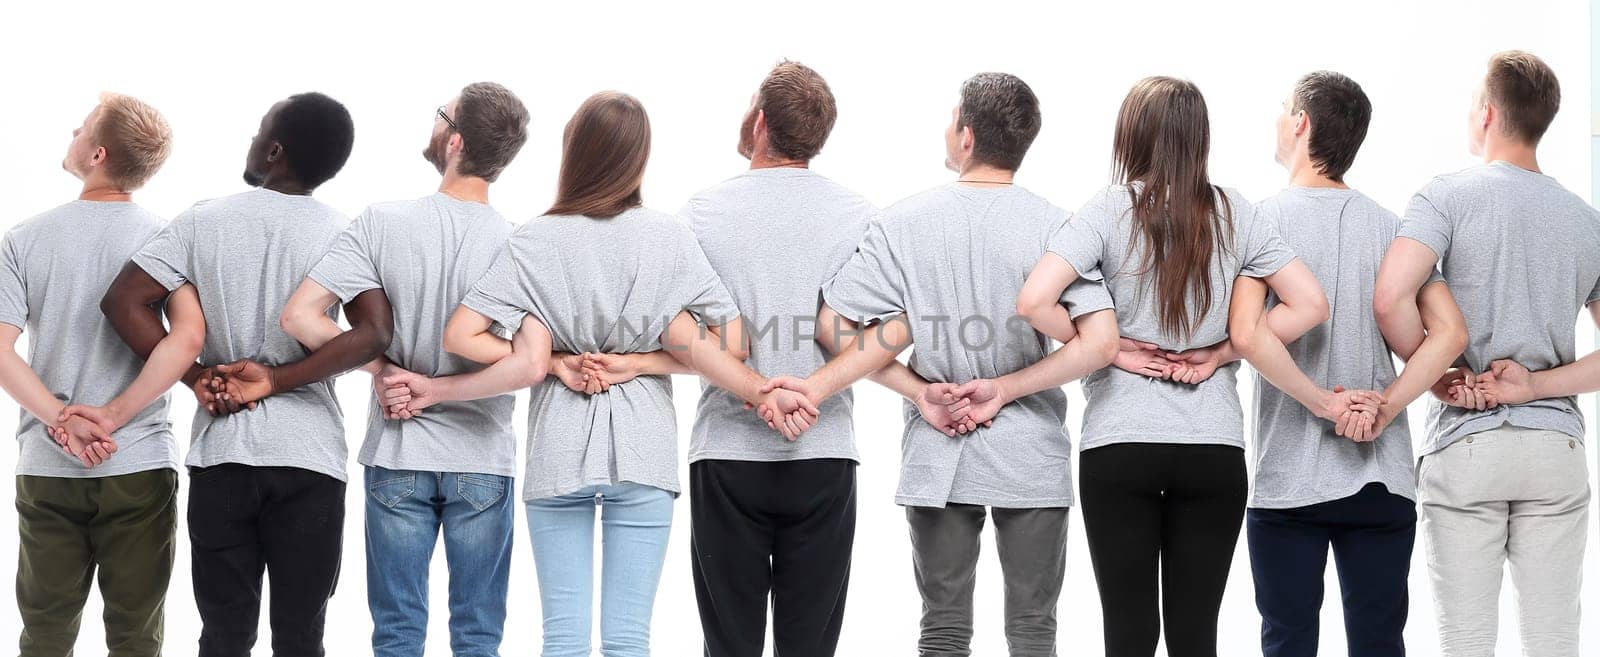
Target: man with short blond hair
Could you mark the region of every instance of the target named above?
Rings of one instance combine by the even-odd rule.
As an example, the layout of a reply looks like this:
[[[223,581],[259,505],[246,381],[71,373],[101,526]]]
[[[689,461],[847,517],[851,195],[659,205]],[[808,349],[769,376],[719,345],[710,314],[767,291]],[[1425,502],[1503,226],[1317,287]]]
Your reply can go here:
[[[170,430],[167,392],[178,376],[143,378],[140,358],[122,342],[98,309],[99,297],[121,267],[165,222],[132,202],[131,198],[160,168],[170,153],[172,132],[159,112],[134,97],[103,93],[99,104],[73,133],[62,167],[83,182],[79,199],[15,225],[0,244],[0,385],[22,406],[16,484],[20,543],[16,589],[22,624],[19,653],[24,657],[64,657],[72,654],[91,582],[97,581],[103,601],[107,652],[120,657],[161,655],[164,601],[174,560],[178,450]],[[166,305],[174,335],[165,345],[180,369],[197,356],[203,329],[193,288],[178,289]],[[117,406],[121,400],[128,410],[115,426],[99,426],[83,418],[62,419],[67,402]],[[23,329],[31,335],[27,362],[14,351]],[[119,393],[139,379],[144,393],[135,403]]]
[[[1434,178],[1412,198],[1379,273],[1374,304],[1385,337],[1391,345],[1416,344],[1424,335],[1416,298],[1437,262],[1466,319],[1468,338],[1462,369],[1449,371],[1435,386],[1441,399],[1431,406],[1418,469],[1418,498],[1443,656],[1452,657],[1490,656],[1495,653],[1501,581],[1507,561],[1517,595],[1523,654],[1529,657],[1577,657],[1579,643],[1580,593],[1590,497],[1583,420],[1575,395],[1600,388],[1600,356],[1575,357],[1575,319],[1584,306],[1600,322],[1600,213],[1539,169],[1537,145],[1559,109],[1560,88],[1552,69],[1531,53],[1511,51],[1493,55],[1472,109],[1468,144],[1483,164]]]

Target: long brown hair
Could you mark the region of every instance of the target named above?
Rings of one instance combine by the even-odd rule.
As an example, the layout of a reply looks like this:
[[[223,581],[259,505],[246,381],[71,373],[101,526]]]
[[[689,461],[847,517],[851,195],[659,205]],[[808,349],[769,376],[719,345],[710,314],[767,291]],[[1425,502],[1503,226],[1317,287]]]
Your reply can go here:
[[[563,140],[563,151],[556,200],[547,215],[580,215],[597,218],[611,218],[642,204],[641,190],[643,174],[649,157],[651,138],[649,119],[641,103],[630,95],[613,91],[599,92],[585,100],[566,125]]]
[[[1231,250],[1233,233],[1232,210],[1224,194],[1210,183],[1207,171],[1209,144],[1209,119],[1204,99],[1197,87],[1189,81],[1166,77],[1149,77],[1138,82],[1125,98],[1119,113],[1114,140],[1115,176],[1128,185],[1133,219],[1145,266],[1140,275],[1153,273],[1159,322],[1164,334],[1189,338],[1199,321],[1211,310],[1214,254]],[[1197,307],[1188,307],[1191,292]]]

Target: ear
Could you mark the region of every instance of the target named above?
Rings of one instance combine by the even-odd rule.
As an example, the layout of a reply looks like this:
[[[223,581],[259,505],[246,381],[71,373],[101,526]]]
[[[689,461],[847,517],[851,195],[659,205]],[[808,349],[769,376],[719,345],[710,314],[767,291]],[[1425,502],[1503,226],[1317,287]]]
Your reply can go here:
[[[108,155],[106,149],[102,146],[97,146],[90,160],[90,166],[98,166],[104,163]]]
[[[1483,107],[1483,115],[1480,127],[1487,132],[1491,126],[1498,122],[1498,109],[1491,103],[1485,100]]]
[[[756,118],[753,125],[753,129],[756,134],[765,134],[767,131],[767,125],[765,119],[764,110],[757,109]]]
[[[447,155],[459,153],[464,150],[464,140],[459,131],[452,131],[447,143]]]
[[[1293,134],[1298,137],[1308,132],[1310,123],[1308,113],[1303,110],[1296,113]]]
[[[970,125],[961,127],[961,147],[964,152],[969,152],[973,150],[975,146],[975,137]]]
[[[274,162],[281,158],[284,150],[281,143],[274,141],[269,147],[266,155],[266,159],[269,163]]]

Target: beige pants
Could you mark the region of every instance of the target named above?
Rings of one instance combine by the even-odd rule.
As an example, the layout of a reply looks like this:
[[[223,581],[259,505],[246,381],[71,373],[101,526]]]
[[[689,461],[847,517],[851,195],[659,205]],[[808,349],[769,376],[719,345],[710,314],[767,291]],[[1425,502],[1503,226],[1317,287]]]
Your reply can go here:
[[[1509,561],[1516,597],[1520,635],[1525,657],[1577,657],[1579,648],[1580,594],[1590,495],[1584,443],[1564,434],[1507,425],[1465,437],[1439,453],[1423,458],[1419,465],[1420,528],[1424,537],[1443,657],[1493,656],[1497,637],[1499,600],[1504,564]]]

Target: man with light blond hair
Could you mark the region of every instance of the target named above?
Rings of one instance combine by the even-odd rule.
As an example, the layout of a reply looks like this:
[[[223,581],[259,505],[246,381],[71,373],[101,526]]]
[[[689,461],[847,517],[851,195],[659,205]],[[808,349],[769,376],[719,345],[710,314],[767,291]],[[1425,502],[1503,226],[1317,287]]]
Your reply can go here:
[[[125,263],[165,222],[130,200],[163,164],[170,153],[171,131],[158,111],[135,98],[105,93],[74,133],[62,167],[83,182],[78,199],[15,225],[0,244],[0,384],[21,407],[16,493],[20,541],[16,589],[22,624],[19,653],[24,657],[64,657],[72,654],[91,581],[97,579],[103,602],[107,652],[120,657],[153,656],[161,654],[164,600],[174,560],[178,451],[170,430],[167,391],[196,356],[205,330],[193,287],[179,288],[165,304],[173,330],[151,360],[168,366],[144,368],[140,358],[121,341],[99,309],[100,295]],[[63,408],[70,402],[124,409],[117,426],[103,426],[77,416],[64,421]],[[30,332],[28,360],[15,351],[22,330]]]

